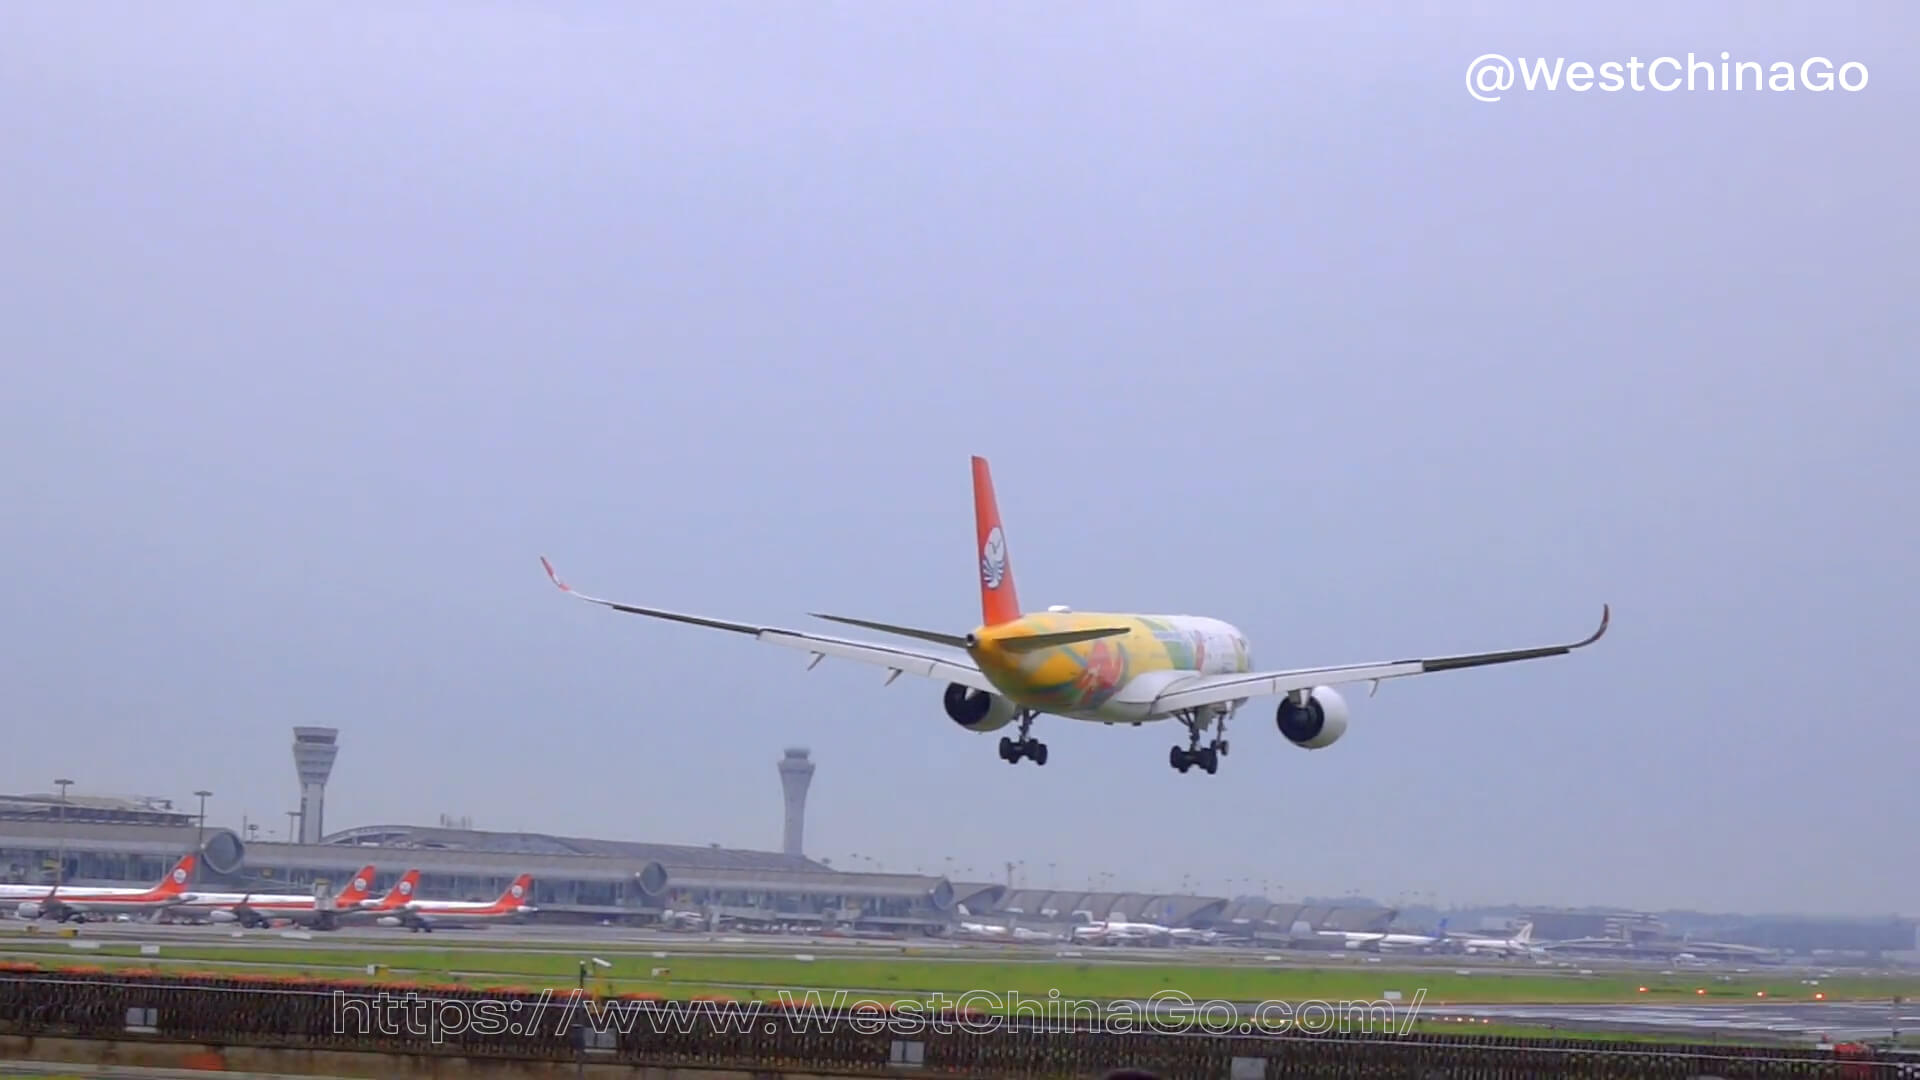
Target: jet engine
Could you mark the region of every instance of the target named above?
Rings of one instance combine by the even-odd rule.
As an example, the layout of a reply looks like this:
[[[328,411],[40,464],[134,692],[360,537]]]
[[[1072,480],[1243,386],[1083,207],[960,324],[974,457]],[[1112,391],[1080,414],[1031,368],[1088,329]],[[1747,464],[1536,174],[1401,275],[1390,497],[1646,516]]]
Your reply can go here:
[[[998,695],[974,689],[959,683],[952,683],[945,691],[943,704],[947,715],[956,723],[969,730],[979,732],[991,732],[1007,726],[1016,716],[1014,704]]]
[[[1339,739],[1346,731],[1349,713],[1345,700],[1331,687],[1319,686],[1312,689],[1303,702],[1298,703],[1290,696],[1282,700],[1276,712],[1276,723],[1281,733],[1295,745],[1307,749],[1325,748]]]
[[[23,920],[37,920],[43,914],[44,908],[39,902],[30,901],[20,903],[15,910],[16,917]]]
[[[385,927],[404,927],[415,933],[433,933],[434,922],[430,917],[409,911],[402,911],[394,915],[382,916],[376,920],[377,925]]]
[[[254,909],[242,903],[231,909],[217,909],[208,913],[207,918],[209,922],[217,924],[237,924],[246,929],[265,929],[272,925],[271,920],[260,914]]]

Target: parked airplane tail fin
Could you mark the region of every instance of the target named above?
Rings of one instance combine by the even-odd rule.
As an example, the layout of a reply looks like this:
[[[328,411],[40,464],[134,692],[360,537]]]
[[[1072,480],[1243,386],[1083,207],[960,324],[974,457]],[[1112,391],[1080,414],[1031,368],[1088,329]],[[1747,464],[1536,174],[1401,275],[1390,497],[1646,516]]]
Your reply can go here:
[[[183,893],[191,880],[197,863],[197,855],[190,853],[181,858],[154,890],[155,895],[171,896]]]
[[[520,874],[496,902],[501,907],[511,910],[530,905],[532,898],[532,876],[528,874]]]
[[[414,899],[414,894],[420,874],[419,869],[408,869],[382,900],[381,905],[388,908],[396,908],[404,905]]]

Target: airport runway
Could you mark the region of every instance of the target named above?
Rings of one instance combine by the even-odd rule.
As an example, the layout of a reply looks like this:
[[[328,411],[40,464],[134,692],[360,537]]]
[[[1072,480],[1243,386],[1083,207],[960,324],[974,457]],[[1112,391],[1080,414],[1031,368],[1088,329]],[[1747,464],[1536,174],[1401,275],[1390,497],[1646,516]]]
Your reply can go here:
[[[1339,967],[1371,962],[1377,971],[1521,972],[1574,976],[1623,965],[1597,965],[1569,970],[1514,961],[1495,962],[1457,957],[1360,957],[1350,953],[1303,952],[1280,954],[1235,948],[1085,949],[929,939],[890,941],[775,935],[715,935],[587,926],[505,926],[479,932],[412,934],[381,928],[354,928],[315,934],[277,930],[237,931],[230,927],[126,923],[85,925],[76,939],[6,927],[0,935],[0,954],[24,958],[46,955],[19,946],[85,954],[85,943],[158,944],[162,951],[154,960],[166,964],[165,947],[230,947],[236,954],[231,962],[244,964],[251,949],[294,947],[319,953],[328,951],[504,949],[549,952],[600,949],[610,956],[640,953],[785,958],[796,956],[886,958],[910,951],[913,959],[1059,963],[1063,953],[1078,964],[1182,963],[1220,965],[1240,963],[1274,967]],[[1894,1032],[1920,1033],[1920,1003],[1911,1002],[1897,1010],[1888,1002],[1756,1002],[1731,1004],[1528,1004],[1427,1006],[1421,1010],[1422,1019],[1472,1018],[1533,1026],[1649,1033],[1688,1033],[1707,1037],[1762,1034],[1789,1039],[1848,1041],[1883,1038]],[[1784,980],[1836,974],[1829,969],[1764,968]],[[1708,979],[1713,970],[1689,971]]]
[[[230,948],[238,952],[254,948],[296,948],[321,954],[329,951],[498,949],[555,952],[603,950],[608,954],[701,955],[789,959],[799,954],[834,959],[910,957],[917,962],[1072,963],[1103,966],[1178,964],[1322,969],[1364,966],[1379,972],[1445,971],[1463,974],[1498,973],[1577,977],[1606,973],[1645,972],[1670,976],[1679,971],[1705,980],[1719,976],[1830,977],[1842,974],[1828,967],[1778,965],[1758,968],[1724,966],[1673,968],[1658,960],[1591,959],[1540,961],[1449,955],[1385,955],[1346,951],[1292,950],[1282,952],[1232,946],[1185,946],[1170,948],[1097,947],[937,938],[868,939],[830,936],[676,932],[642,928],[585,925],[505,924],[485,929],[418,934],[392,928],[351,927],[325,932],[277,929],[243,931],[230,926],[119,922],[84,924],[75,938],[63,937],[49,924],[27,933],[25,924],[0,920],[0,953],[65,944],[80,953],[88,942]],[[1867,977],[1904,973],[1850,968],[1843,974]]]
[[[1560,1025],[1583,1030],[1612,1029],[1651,1031],[1734,1033],[1768,1033],[1782,1036],[1844,1042],[1890,1037],[1898,1017],[1898,1031],[1910,1034],[1920,1030],[1920,1007],[1910,1002],[1897,1009],[1890,1003],[1758,1003],[1748,1004],[1702,1005],[1649,1004],[1452,1006],[1435,1012],[1428,1019],[1440,1020],[1455,1016],[1487,1017],[1494,1020],[1533,1025]]]

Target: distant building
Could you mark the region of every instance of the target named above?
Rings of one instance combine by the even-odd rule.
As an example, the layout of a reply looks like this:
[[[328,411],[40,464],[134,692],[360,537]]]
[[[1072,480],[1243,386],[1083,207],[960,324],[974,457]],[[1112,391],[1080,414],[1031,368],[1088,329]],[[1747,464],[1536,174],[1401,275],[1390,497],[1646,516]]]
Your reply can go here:
[[[324,802],[325,788],[338,754],[338,729],[325,727],[295,726],[292,752],[300,785],[299,838],[304,843],[316,843],[324,833]]]
[[[815,769],[807,748],[787,748],[777,767],[782,786],[784,811],[783,852],[790,856],[799,856],[803,854],[805,802]]]
[[[0,795],[0,821],[83,821],[154,825],[190,825],[197,819],[193,813],[175,810],[171,800],[156,797],[86,795],[68,792],[64,798],[55,794],[40,793],[17,795]]]
[[[1825,952],[1858,954],[1872,956],[1911,952],[1920,944],[1920,931],[1915,920],[1902,918],[1850,919],[1803,917],[1744,920],[1721,930],[1714,936],[1728,943],[1766,948],[1802,955]]]
[[[1567,941],[1579,939],[1612,939],[1630,943],[1663,937],[1667,930],[1660,917],[1652,913],[1629,911],[1576,911],[1547,909],[1524,912],[1517,920],[1517,924],[1533,923],[1532,939],[1540,941]]]
[[[804,927],[849,926],[909,933],[943,933],[951,924],[955,901],[952,884],[938,876],[844,873],[802,857],[708,846],[655,844],[516,833],[395,825],[370,826],[327,835],[320,844],[244,842],[230,829],[208,827],[202,834],[193,815],[178,815],[178,823],[146,825],[94,821],[0,820],[0,876],[36,883],[51,881],[64,853],[64,880],[75,884],[152,885],[175,860],[201,843],[196,882],[231,890],[309,892],[322,883],[334,888],[363,866],[375,866],[375,891],[387,889],[408,868],[423,871],[415,894],[426,899],[493,900],[521,873],[532,875],[539,921],[650,923],[671,912],[693,912],[726,923]]]

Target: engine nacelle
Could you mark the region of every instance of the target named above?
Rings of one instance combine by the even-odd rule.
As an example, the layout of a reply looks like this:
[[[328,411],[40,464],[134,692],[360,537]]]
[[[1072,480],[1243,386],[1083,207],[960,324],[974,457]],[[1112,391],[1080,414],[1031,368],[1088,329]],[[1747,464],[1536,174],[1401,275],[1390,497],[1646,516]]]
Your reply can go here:
[[[1312,689],[1302,704],[1296,704],[1291,697],[1283,699],[1276,712],[1276,723],[1281,733],[1295,745],[1307,749],[1325,748],[1336,741],[1346,732],[1349,714],[1346,702],[1332,687],[1320,686]]]
[[[43,914],[44,908],[39,902],[27,901],[18,905],[15,910],[15,917],[24,920],[37,920]]]
[[[998,695],[974,689],[959,683],[952,683],[946,689],[943,702],[946,713],[954,722],[969,730],[979,732],[991,732],[1007,726],[1016,717],[1016,709],[1012,702]]]

